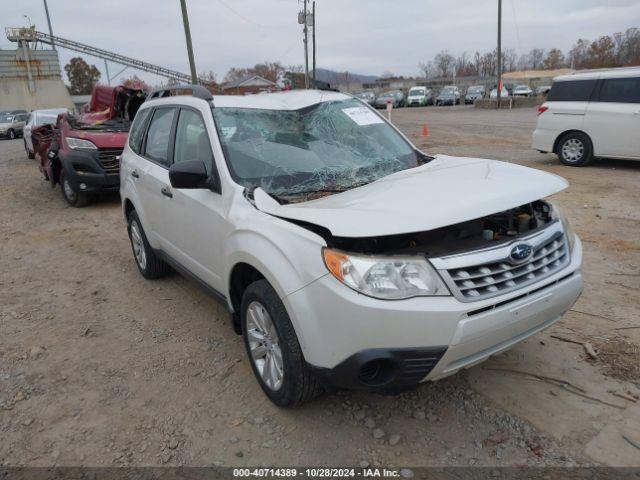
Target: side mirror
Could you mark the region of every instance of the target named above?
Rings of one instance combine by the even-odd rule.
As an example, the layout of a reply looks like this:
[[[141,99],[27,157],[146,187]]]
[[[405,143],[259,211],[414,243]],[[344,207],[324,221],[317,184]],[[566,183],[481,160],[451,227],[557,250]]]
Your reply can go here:
[[[191,189],[211,188],[211,183],[207,172],[204,163],[197,160],[186,161],[173,164],[169,169],[169,177],[172,188]]]

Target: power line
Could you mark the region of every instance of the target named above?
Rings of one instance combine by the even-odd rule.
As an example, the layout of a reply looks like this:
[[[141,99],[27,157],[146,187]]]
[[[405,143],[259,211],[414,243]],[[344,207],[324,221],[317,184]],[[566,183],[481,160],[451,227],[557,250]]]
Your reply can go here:
[[[516,12],[514,4],[514,0],[511,0],[511,4],[514,21],[515,28],[516,32],[516,36],[518,45],[518,50],[521,54],[522,53],[522,49],[521,44],[519,30],[518,22],[516,14]]]
[[[215,0],[235,15],[246,22],[262,28],[271,29],[279,29],[279,30],[283,28],[283,26],[269,25],[265,25],[257,22],[253,20],[242,14],[233,8],[228,4],[222,0]]]

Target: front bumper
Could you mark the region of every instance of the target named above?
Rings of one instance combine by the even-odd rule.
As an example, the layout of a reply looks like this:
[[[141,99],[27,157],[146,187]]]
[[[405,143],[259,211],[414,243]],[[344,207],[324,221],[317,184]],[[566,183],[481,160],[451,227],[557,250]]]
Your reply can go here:
[[[583,284],[581,271],[582,251],[580,240],[576,239],[570,263],[552,276],[514,292],[476,302],[461,302],[453,297],[422,297],[393,301],[378,300],[358,293],[341,284],[329,274],[287,296],[283,300],[294,324],[306,360],[326,383],[351,388],[385,389],[439,379],[476,364],[507,349],[558,321],[580,296]],[[380,358],[385,380],[371,380],[367,375],[375,365],[370,362]],[[414,370],[415,375],[409,379],[404,373],[406,355],[424,368]],[[433,361],[430,365],[427,356]]]
[[[114,192],[119,190],[120,180],[118,171],[109,172],[105,170],[99,160],[99,152],[95,151],[81,150],[83,151],[59,152],[59,158],[69,181],[75,190],[89,193],[110,192]]]

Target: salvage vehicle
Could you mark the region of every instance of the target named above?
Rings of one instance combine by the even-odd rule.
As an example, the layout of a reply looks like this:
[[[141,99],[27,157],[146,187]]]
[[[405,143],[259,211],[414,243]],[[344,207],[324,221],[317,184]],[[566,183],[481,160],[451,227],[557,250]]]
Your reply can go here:
[[[544,104],[538,108],[537,127],[533,134],[533,148],[543,153],[555,153],[563,164],[569,166],[586,166],[595,158],[640,159],[640,66],[606,70],[599,70],[556,77]]]
[[[27,113],[16,113],[11,112],[0,115],[0,137],[4,137],[12,140],[23,134]]]
[[[435,106],[456,105],[460,103],[461,95],[460,90],[455,86],[445,86],[438,95],[435,100]]]
[[[302,90],[258,96],[215,96],[200,86],[183,86],[154,91],[139,110],[121,159],[121,199],[134,259],[143,278],[160,278],[172,267],[190,277],[223,302],[231,313],[232,325],[243,338],[249,361],[261,389],[276,405],[290,407],[310,400],[325,388],[350,388],[394,392],[448,376],[478,363],[553,325],[575,302],[582,291],[582,246],[562,212],[546,198],[566,188],[568,182],[553,174],[499,161],[425,154],[374,109],[343,93]],[[188,90],[192,95],[171,95]]]
[[[412,87],[409,91],[406,103],[408,107],[415,106],[425,106],[433,104],[433,96],[431,90],[426,87],[420,86]]]
[[[58,116],[55,126],[45,125],[32,129],[32,140],[34,144],[34,153],[39,158],[40,170],[53,186],[60,184],[63,197],[71,206],[78,207],[86,206],[95,195],[104,192],[115,192],[119,190],[119,170],[120,156],[126,142],[130,125],[140,105],[144,102],[147,93],[143,90],[127,88],[123,86],[99,86],[94,87],[91,100],[82,113],[78,115],[67,113]]]
[[[31,132],[35,128],[47,124],[56,125],[58,115],[62,113],[68,113],[68,108],[59,108],[57,109],[47,109],[35,110],[29,113],[23,133],[24,148],[28,158],[33,159],[35,158],[35,154]]]
[[[482,85],[476,85],[474,86],[470,86],[467,90],[465,97],[465,104],[472,104],[478,99],[482,99],[485,97],[486,93],[485,87]]]

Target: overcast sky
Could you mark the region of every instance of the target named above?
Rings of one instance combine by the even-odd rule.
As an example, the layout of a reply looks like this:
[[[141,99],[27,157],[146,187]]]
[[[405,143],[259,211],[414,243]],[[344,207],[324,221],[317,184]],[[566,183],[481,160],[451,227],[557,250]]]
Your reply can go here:
[[[447,49],[453,54],[495,48],[496,34],[497,0],[317,0],[318,67],[377,75],[387,71],[403,75],[418,74],[418,62],[426,62],[441,50]],[[213,70],[220,80],[231,66],[249,66],[265,60],[278,60],[287,65],[304,63],[301,27],[297,23],[298,0],[187,0],[197,68],[199,72]],[[185,72],[189,72],[179,0],[114,0],[102,1],[48,0],[54,31],[56,35]],[[590,39],[640,25],[640,0],[503,0],[503,46],[524,53],[535,47],[569,49],[579,37]],[[48,31],[42,0],[7,1],[2,10],[3,26],[26,26],[25,14],[42,31]],[[153,84],[160,83],[160,78],[128,69],[121,76],[138,75]],[[64,65],[76,53],[61,49],[61,61]],[[104,72],[104,64],[99,58],[84,58]],[[0,48],[16,48],[2,35]],[[110,72],[113,76],[121,69],[118,65],[110,65]]]

